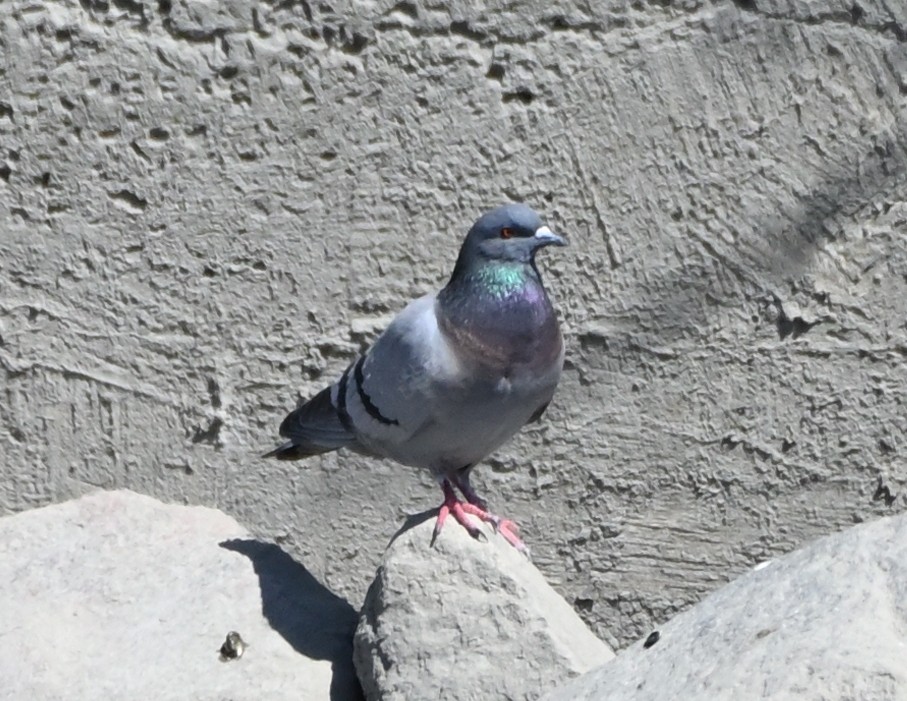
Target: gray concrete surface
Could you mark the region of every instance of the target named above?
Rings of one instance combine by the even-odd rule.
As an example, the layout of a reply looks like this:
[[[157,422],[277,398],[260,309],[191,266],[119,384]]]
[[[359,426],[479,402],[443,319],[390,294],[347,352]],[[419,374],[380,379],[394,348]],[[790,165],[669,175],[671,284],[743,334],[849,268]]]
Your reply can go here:
[[[739,578],[661,627],[661,639],[646,649],[642,640],[623,651],[616,659],[546,695],[546,701],[568,701],[692,699],[703,701],[731,699],[800,699],[804,701],[837,701],[844,699],[887,701],[907,698],[907,669],[904,664],[907,641],[907,520],[904,514],[853,528],[823,539]]]
[[[431,512],[409,520],[389,545],[364,603],[355,637],[354,665],[368,701],[407,701],[411,699],[441,699],[449,701],[481,701],[485,699],[534,700],[566,680],[590,670],[615,657],[612,651],[595,637],[570,606],[547,582],[526,557],[485,526],[486,542],[475,541],[456,523],[447,524],[432,547],[433,516]]]
[[[209,508],[167,505],[129,491],[99,492],[77,500],[0,518],[0,676],[3,680],[0,698],[42,701],[89,699],[221,700],[294,699],[354,701],[363,697],[352,665],[352,636],[358,616],[351,606],[325,589],[315,578],[277,546],[254,540],[234,519]],[[249,646],[238,658],[223,662],[218,652],[230,631],[236,631]]]
[[[444,283],[467,223],[488,206],[513,197],[531,203],[573,240],[568,254],[542,263],[566,327],[567,377],[546,418],[477,471],[476,480],[497,510],[518,520],[544,575],[612,646],[626,644],[749,566],[844,525],[903,509],[907,292],[905,148],[907,144],[907,5],[893,0],[767,0],[652,2],[490,2],[483,12],[466,2],[81,2],[11,0],[0,4],[0,508],[10,514],[99,488],[127,487],[170,501],[221,507],[257,534],[275,538],[329,588],[359,606],[386,543],[406,517],[436,504],[440,494],[425,475],[349,455],[330,456],[301,467],[262,461],[286,409],[324,385],[406,300]],[[895,499],[872,501],[880,476]]]

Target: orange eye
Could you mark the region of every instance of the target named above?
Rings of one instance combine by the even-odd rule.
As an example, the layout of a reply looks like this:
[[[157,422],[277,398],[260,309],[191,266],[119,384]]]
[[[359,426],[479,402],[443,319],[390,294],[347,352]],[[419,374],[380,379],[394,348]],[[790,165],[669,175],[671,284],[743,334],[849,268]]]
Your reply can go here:
[[[500,237],[504,239],[508,239],[513,237],[515,234],[514,229],[507,227],[501,229],[500,233]]]

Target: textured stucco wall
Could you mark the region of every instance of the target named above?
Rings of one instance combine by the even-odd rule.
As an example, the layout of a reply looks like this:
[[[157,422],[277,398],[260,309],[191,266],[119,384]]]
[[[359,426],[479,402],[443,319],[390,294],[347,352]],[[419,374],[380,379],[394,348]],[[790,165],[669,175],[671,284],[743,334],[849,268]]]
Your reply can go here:
[[[567,330],[568,360],[562,388],[546,417],[476,473],[493,506],[520,522],[537,564],[607,642],[622,644],[740,571],[814,536],[906,505],[872,500],[879,476],[897,496],[904,487],[907,413],[907,7],[901,0],[606,2],[451,3],[386,0],[356,2],[11,1],[0,9],[0,512],[20,511],[99,487],[129,487],[167,500],[220,506],[258,533],[277,538],[328,586],[358,607],[382,549],[405,515],[435,506],[440,495],[426,475],[346,454],[289,465],[260,460],[286,410],[331,379],[405,301],[444,282],[466,227],[482,209],[514,197],[534,204],[574,245],[541,261]]]

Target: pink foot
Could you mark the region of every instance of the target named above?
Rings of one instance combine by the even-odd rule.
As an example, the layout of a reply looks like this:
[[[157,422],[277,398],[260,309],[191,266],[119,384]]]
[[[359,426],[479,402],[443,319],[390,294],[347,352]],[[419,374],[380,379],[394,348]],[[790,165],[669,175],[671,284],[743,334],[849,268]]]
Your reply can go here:
[[[454,518],[473,538],[485,540],[485,535],[466,515],[472,515],[489,524],[519,551],[529,555],[529,549],[518,536],[518,527],[513,521],[504,519],[485,510],[474,504],[467,502],[461,502],[457,497],[449,481],[445,479],[441,484],[444,495],[444,501],[440,508],[432,538],[432,545],[439,535],[448,516],[452,514]]]

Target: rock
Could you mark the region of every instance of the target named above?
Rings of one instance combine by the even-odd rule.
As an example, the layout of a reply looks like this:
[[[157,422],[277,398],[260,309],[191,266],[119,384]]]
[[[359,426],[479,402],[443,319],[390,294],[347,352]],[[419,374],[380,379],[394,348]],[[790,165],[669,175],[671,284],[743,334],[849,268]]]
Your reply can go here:
[[[0,519],[0,676],[4,698],[40,700],[47,699],[295,699],[344,701],[361,697],[351,662],[351,638],[357,615],[348,604],[331,593],[276,546],[253,540],[233,519],[214,509],[168,505],[127,491],[97,493],[80,499]],[[238,632],[247,647],[230,662],[221,662],[219,651],[231,631]]]
[[[552,589],[529,560],[488,529],[486,542],[475,541],[457,524],[450,522],[431,548],[434,511],[406,524],[390,543],[366,598],[355,638],[355,662],[367,699],[385,701],[426,698],[465,701],[475,699],[534,699],[561,680],[583,672],[614,657],[612,651],[590,632],[569,605]]]
[[[658,640],[646,650],[644,641],[637,642],[612,661],[550,693],[545,701],[680,699],[795,698],[801,701],[835,699],[907,699],[907,514],[892,518],[884,518],[819,540],[805,548],[760,566],[659,628]]]

